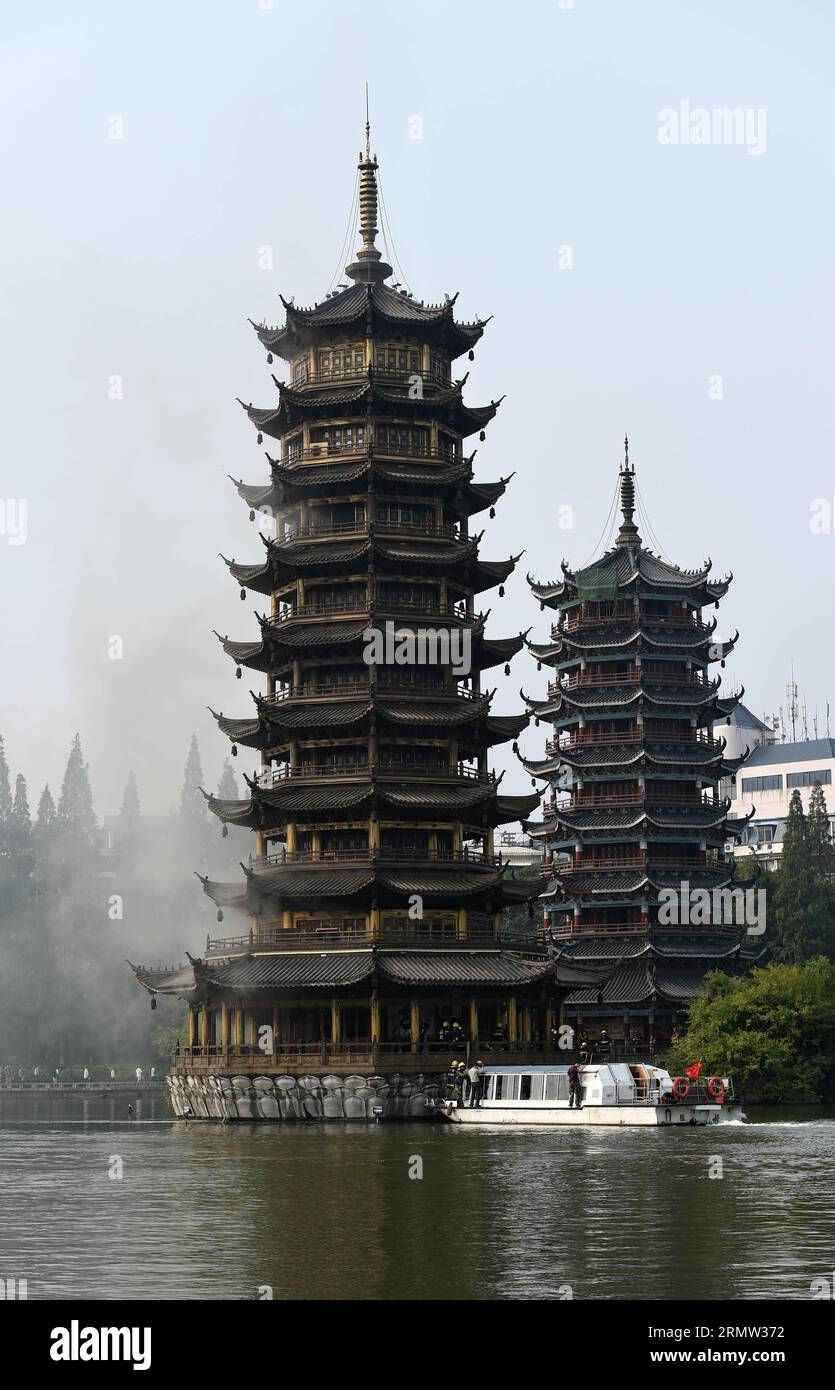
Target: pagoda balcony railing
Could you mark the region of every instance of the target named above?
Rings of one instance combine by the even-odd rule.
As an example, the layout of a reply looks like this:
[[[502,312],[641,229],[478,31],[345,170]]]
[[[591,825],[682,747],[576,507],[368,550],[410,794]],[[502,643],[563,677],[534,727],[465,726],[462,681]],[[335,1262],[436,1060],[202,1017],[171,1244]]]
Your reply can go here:
[[[451,522],[440,523],[434,522],[416,523],[375,520],[369,522],[365,518],[358,520],[312,522],[288,529],[278,539],[278,545],[292,544],[301,539],[312,538],[324,538],[348,535],[366,536],[372,534],[402,534],[447,539],[469,544],[468,538],[459,535],[456,525]]]
[[[668,673],[658,674],[644,667],[633,667],[625,673],[594,674],[586,671],[578,675],[570,675],[559,680],[548,684],[548,696],[556,697],[561,691],[579,688],[632,684],[643,681],[647,684],[662,684],[695,687],[702,689],[710,688],[703,677],[686,672],[679,676]]]
[[[474,865],[480,867],[493,867],[501,865],[504,861],[502,855],[488,855],[480,851],[461,850],[425,849],[417,845],[397,847],[387,846],[375,847],[297,850],[293,851],[283,850],[264,856],[250,857],[249,863],[254,868],[301,863],[312,863],[398,861],[406,863],[434,863]]]
[[[262,697],[267,704],[279,704],[291,699],[298,699],[377,694],[384,697],[402,696],[446,701],[461,700],[484,700],[483,693],[467,688],[448,689],[434,684],[415,684],[410,682],[394,680],[381,680],[378,669],[376,683],[370,675],[364,679],[336,684],[306,684],[295,690],[288,688],[277,691],[271,696]]]
[[[374,771],[383,775],[395,775],[405,778],[426,776],[432,779],[465,779],[486,782],[495,782],[495,773],[482,773],[477,769],[461,764],[451,769],[448,764],[439,764],[421,761],[404,764],[387,759],[380,759],[374,767],[367,761],[353,761],[337,764],[317,764],[303,763],[295,768],[287,764],[260,772],[257,781],[260,788],[268,788],[289,779],[302,778],[318,778],[327,779],[338,776],[368,776]]]
[[[482,621],[483,614],[473,615],[458,611],[455,606],[445,608],[438,604],[419,603],[403,600],[379,597],[374,602],[364,596],[339,602],[317,604],[313,603],[287,605],[269,617],[268,621],[272,626],[294,619],[327,618],[359,615],[370,617],[371,613],[417,615],[424,619],[441,620],[446,623],[471,623],[475,625]]]
[[[577,921],[570,917],[564,922],[557,922],[552,919],[550,934],[553,939],[560,939],[576,936],[605,935],[612,934],[647,933],[649,924],[627,920],[602,923],[586,923],[581,920]]]
[[[618,744],[630,744],[642,742],[682,745],[696,745],[700,748],[719,749],[720,745],[716,739],[699,737],[695,733],[683,734],[645,729],[605,733],[596,731],[584,730],[570,736],[566,742],[560,744],[550,739],[545,745],[548,756],[557,756],[561,751],[597,745]]]
[[[524,951],[543,951],[543,937],[541,932],[518,936],[488,928],[474,928],[466,932],[458,930],[452,918],[448,924],[415,923],[412,931],[403,926],[373,930],[361,919],[356,919],[357,927],[342,925],[339,919],[332,919],[311,930],[284,928],[229,938],[207,939],[206,953],[215,957],[242,952],[268,952],[320,950],[324,947],[369,949],[373,946],[382,946],[396,949],[404,947],[425,947],[438,944],[461,948],[511,946]]]
[[[558,624],[552,626],[552,640],[558,640],[564,633],[574,632],[581,628],[590,628],[600,626],[613,626],[672,627],[707,634],[712,632],[713,628],[699,620],[695,620],[683,613],[681,617],[666,615],[658,615],[641,612],[636,614],[633,609],[620,614],[575,616],[567,613]]]
[[[725,868],[724,864],[715,861],[701,862],[686,860],[660,859],[650,854],[634,856],[630,858],[603,857],[598,859],[585,859],[577,861],[556,864],[551,867],[551,871],[558,873],[562,871],[570,873],[585,872],[595,872],[599,870],[644,869],[657,872],[680,872],[703,873]]]
[[[292,383],[293,389],[308,385],[318,386],[370,380],[402,382],[417,378],[423,382],[447,388],[451,383],[451,373],[432,365],[427,371],[416,367],[388,367],[364,364],[361,366],[350,366],[343,370],[319,369],[302,365],[294,374]]]
[[[329,441],[318,441],[307,447],[288,447],[282,459],[282,464],[289,467],[299,463],[312,462],[321,463],[322,459],[337,460],[360,457],[399,458],[445,462],[462,462],[462,457],[453,446],[424,447],[414,444],[401,446],[379,442],[348,445]]]
[[[642,806],[658,806],[713,810],[718,808],[722,803],[693,796],[683,795],[661,795],[654,793],[636,792],[624,795],[577,794],[570,799],[565,808],[573,810],[613,807]],[[558,809],[554,802],[551,809]]]

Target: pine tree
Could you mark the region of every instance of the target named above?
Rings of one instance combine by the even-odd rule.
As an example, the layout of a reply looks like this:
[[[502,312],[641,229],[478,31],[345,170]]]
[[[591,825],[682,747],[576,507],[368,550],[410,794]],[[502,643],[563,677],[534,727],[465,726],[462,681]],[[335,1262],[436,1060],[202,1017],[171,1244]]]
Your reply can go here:
[[[829,874],[835,871],[835,854],[833,850],[828,813],[825,797],[821,783],[816,782],[811,790],[807,827],[807,833],[810,855],[817,871],[824,874]]]
[[[185,768],[180,804],[180,815],[188,822],[205,825],[207,820],[205,801],[200,789],[204,780],[201,760],[196,735],[193,733]]]
[[[781,862],[776,874],[773,901],[776,936],[773,954],[778,961],[793,964],[806,962],[818,955],[835,956],[835,886],[819,866],[820,841],[819,804],[815,808],[816,817],[813,841],[809,821],[804,813],[799,790],[795,789],[792,795],[784,833]]]
[[[98,825],[93,806],[92,792],[89,780],[89,769],[84,761],[79,734],[75,734],[63,780],[57,811],[58,824],[62,830],[71,832],[90,846],[97,841]]]
[[[11,795],[9,771],[6,759],[3,738],[0,734],[0,856],[9,853],[13,804]]]
[[[11,817],[15,840],[20,846],[28,848],[31,841],[32,827],[26,781],[22,774],[17,775],[15,787],[15,794]]]
[[[138,833],[142,825],[140,804],[137,784],[135,775],[131,770],[124,790],[122,804],[120,811],[120,836],[131,837]]]
[[[218,799],[225,800],[239,800],[239,792],[236,778],[229,760],[225,759],[223,765],[217,792]]]
[[[35,830],[36,838],[47,840],[54,832],[57,822],[57,815],[55,805],[48,784],[46,784],[39,800]]]

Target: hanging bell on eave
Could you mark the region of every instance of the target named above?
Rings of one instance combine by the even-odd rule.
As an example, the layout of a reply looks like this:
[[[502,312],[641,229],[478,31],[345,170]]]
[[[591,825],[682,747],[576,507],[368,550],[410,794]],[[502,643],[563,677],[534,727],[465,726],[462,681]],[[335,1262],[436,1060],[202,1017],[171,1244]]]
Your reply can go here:
[[[255,513],[254,509],[250,509],[249,516],[250,523],[251,522],[255,520]]]
[[[504,667],[504,674],[509,677],[511,670],[509,663],[506,663]]]
[[[468,353],[468,358],[471,362],[474,361],[474,352],[471,348]]]
[[[221,830],[221,838],[228,838],[228,826],[224,823]]]
[[[489,510],[489,515],[490,519],[494,519],[496,514],[495,507],[491,506]]]
[[[150,1007],[152,1011],[157,1008],[157,1004],[155,996],[151,995],[151,1000]]]
[[[241,601],[246,601],[246,591],[243,585],[240,589],[240,594],[239,596]]]
[[[260,431],[257,435],[257,444],[262,444],[263,440],[263,436],[261,432]]]
[[[241,679],[242,673],[241,667],[240,666],[236,668],[236,677],[237,679]]]
[[[234,743],[231,747],[231,757],[237,757],[238,751],[237,747]]]
[[[484,430],[481,430],[479,436],[480,442],[484,442],[486,438],[486,434]]]
[[[537,670],[541,672],[542,666],[542,662],[538,660],[537,665]]]
[[[218,910],[216,919],[220,924],[224,919],[223,911],[219,908]]]
[[[726,664],[725,659],[723,658],[720,663],[721,668],[724,668]]]
[[[271,365],[273,364],[273,354],[268,352],[267,357],[267,363]]]
[[[498,591],[498,597],[503,598],[505,594],[505,590],[504,585],[500,585]]]
[[[540,719],[537,717],[535,720],[535,727],[540,727]]]

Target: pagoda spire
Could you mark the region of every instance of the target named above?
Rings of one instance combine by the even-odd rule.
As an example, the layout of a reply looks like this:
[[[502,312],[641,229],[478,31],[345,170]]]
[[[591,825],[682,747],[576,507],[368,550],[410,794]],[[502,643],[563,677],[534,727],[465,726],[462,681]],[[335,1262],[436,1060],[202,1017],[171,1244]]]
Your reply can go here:
[[[359,195],[360,220],[359,229],[362,244],[357,252],[355,261],[346,267],[346,274],[357,283],[381,283],[393,273],[392,267],[384,261],[375,243],[377,233],[378,199],[377,171],[379,166],[375,156],[371,155],[370,136],[370,124],[368,108],[368,88],[366,83],[365,150],[360,152],[358,167],[360,176]]]
[[[633,519],[635,507],[635,474],[634,465],[630,468],[628,436],[624,437],[624,460],[619,472],[620,484],[620,504],[623,519],[618,534],[616,543],[618,547],[640,546],[641,539]]]

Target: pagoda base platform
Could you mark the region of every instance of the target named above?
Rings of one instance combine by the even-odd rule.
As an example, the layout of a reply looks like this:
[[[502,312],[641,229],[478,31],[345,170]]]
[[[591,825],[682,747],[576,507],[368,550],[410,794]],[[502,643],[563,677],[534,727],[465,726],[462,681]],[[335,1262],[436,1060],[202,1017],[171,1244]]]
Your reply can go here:
[[[381,1119],[426,1120],[432,1116],[428,1102],[443,1095],[445,1077],[444,1073],[369,1075],[354,1073],[339,1076],[332,1073],[296,1075],[259,1073],[251,1076],[184,1073],[180,1072],[168,1076],[169,1096],[176,1114],[181,1118],[221,1121],[303,1122],[329,1120],[354,1121],[374,1121]]]

